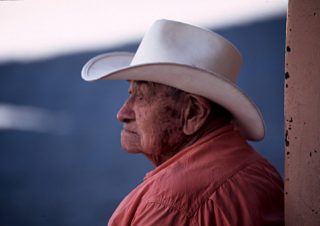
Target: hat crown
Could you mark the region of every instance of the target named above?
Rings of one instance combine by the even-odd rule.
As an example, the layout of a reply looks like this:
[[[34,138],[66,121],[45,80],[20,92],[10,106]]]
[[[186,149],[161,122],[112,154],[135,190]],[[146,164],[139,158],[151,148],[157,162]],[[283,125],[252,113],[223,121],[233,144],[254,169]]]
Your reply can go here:
[[[181,64],[206,70],[213,73],[218,74],[234,82],[235,82],[241,66],[242,60],[240,53],[231,43],[219,35],[211,31],[194,26],[178,22],[166,20],[157,20],[152,26],[149,31],[145,34],[133,59],[131,65],[135,65],[153,63],[168,63]]]

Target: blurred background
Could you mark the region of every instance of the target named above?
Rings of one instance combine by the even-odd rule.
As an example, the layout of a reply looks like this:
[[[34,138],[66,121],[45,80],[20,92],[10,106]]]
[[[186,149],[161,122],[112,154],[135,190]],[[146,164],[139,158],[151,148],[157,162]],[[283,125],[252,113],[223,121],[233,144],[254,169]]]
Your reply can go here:
[[[193,24],[214,30],[234,43],[242,54],[244,61],[237,84],[251,97],[263,113],[268,133],[263,141],[251,143],[260,153],[273,163],[282,176],[284,171],[283,144],[283,90],[285,34],[287,0],[244,0],[240,1],[224,0],[183,1],[179,0],[145,1],[141,0],[131,1],[104,1],[100,0],[46,1],[17,1],[0,1],[0,212],[0,226],[10,226],[105,225],[113,211],[124,196],[134,188],[153,167],[142,155],[128,155],[120,148],[120,134],[121,124],[117,122],[115,115],[127,96],[128,83],[121,81],[103,81],[88,83],[80,80],[80,72],[83,64],[92,57],[98,54],[111,51],[128,51],[135,52],[144,33],[156,19],[166,18]]]

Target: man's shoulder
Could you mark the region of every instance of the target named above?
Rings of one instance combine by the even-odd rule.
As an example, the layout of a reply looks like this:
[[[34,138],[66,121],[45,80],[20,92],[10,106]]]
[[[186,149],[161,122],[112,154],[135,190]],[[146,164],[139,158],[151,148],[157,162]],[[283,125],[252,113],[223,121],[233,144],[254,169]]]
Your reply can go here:
[[[239,163],[235,164],[235,160],[222,160],[217,163],[206,161],[201,161],[201,157],[196,163],[187,157],[184,161],[179,161],[159,173],[148,182],[148,191],[144,198],[144,201],[159,203],[163,205],[169,205],[179,209],[191,213],[195,211],[205,202],[210,199],[221,186],[227,183],[235,183],[235,186],[231,186],[231,189],[238,189],[237,186],[254,186],[254,180],[244,180],[237,185],[238,181],[234,179],[241,180],[242,176],[237,175],[243,175],[243,177],[252,178],[257,177],[264,181],[270,177],[277,178],[276,171],[260,156],[252,152],[247,159],[239,159]]]

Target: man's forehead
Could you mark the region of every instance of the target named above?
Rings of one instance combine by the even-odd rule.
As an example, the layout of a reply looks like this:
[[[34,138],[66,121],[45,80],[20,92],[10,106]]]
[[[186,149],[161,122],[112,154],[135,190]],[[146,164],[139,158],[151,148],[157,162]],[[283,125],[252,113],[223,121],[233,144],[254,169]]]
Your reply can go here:
[[[149,85],[147,84],[151,82],[136,80],[128,80],[129,86],[131,89],[134,88],[138,88],[145,84],[145,85]]]
[[[134,89],[142,87],[149,87],[154,88],[162,86],[166,86],[158,83],[148,81],[134,80],[128,80],[130,87],[130,88],[134,88]]]
[[[166,85],[159,83],[149,81],[135,80],[128,80],[129,84],[130,84],[129,89],[129,93],[143,92],[144,93],[152,95],[152,96],[157,95],[163,95],[172,97],[176,98],[181,96],[182,93],[186,93],[185,92],[179,89]]]
[[[146,94],[149,94],[153,96],[155,95],[159,95],[163,94],[167,95],[170,90],[174,89],[176,89],[169,86],[162,84],[149,81],[133,80],[129,80],[131,81],[128,81],[130,85],[129,88],[129,93],[142,92]]]
[[[156,86],[152,84],[152,82],[145,81],[129,80],[128,79],[129,85],[129,93],[131,93],[140,92],[144,90],[146,91],[150,90],[151,91],[155,91]]]

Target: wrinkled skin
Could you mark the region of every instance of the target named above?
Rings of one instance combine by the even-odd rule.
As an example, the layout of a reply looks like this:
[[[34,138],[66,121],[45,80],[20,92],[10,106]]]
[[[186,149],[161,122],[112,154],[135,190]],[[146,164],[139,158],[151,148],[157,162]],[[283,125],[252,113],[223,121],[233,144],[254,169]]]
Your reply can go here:
[[[121,134],[121,143],[123,148],[130,153],[142,153],[157,166],[164,162],[187,146],[191,145],[206,134],[230,122],[230,118],[226,111],[221,111],[221,107],[213,107],[212,102],[203,97],[193,94],[179,91],[177,96],[176,89],[163,85],[149,82],[131,81],[129,89],[129,96],[117,115],[118,120],[123,123],[123,128]]]
[[[117,117],[123,124],[123,129],[121,133],[121,143],[123,148],[130,153],[142,153],[157,166],[176,153],[187,139],[188,136],[185,135],[182,128],[184,122],[182,117],[183,101],[177,101],[168,94],[168,87],[163,85],[153,86],[146,82],[130,82],[129,93],[129,97],[118,112]]]

